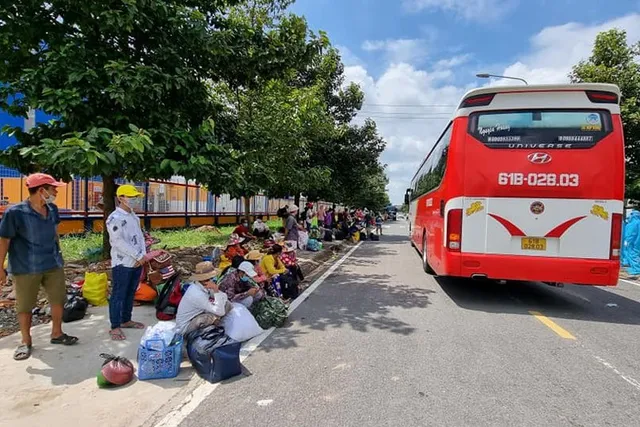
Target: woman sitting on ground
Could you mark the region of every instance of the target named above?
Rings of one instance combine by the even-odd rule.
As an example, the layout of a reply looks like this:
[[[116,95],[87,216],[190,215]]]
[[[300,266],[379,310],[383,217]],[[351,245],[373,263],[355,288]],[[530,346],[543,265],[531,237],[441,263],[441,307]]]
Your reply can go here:
[[[257,283],[263,288],[266,283],[268,282],[268,278],[264,272],[260,265],[260,261],[263,259],[263,255],[260,251],[256,250],[252,250],[245,256],[244,260],[252,264],[257,275],[257,276],[252,279]]]
[[[287,269],[286,267],[280,258],[283,249],[281,245],[275,244],[270,249],[267,255],[263,257],[260,263],[260,266],[267,276],[267,277],[271,279],[275,276],[286,273]]]
[[[230,307],[227,296],[224,292],[220,292],[218,285],[214,282],[214,278],[218,273],[211,262],[201,262],[196,265],[194,274],[189,279],[189,285],[178,306],[176,318],[176,324],[178,329],[182,334],[186,334],[194,330],[215,324],[229,311]]]
[[[257,273],[250,262],[243,261],[237,269],[232,267],[223,277],[221,277],[218,283],[220,291],[225,292],[230,302],[237,302],[244,305],[249,308],[256,302],[260,300],[265,296],[264,292],[260,287],[253,279],[257,277]]]
[[[263,215],[258,215],[253,225],[253,235],[258,238],[266,239],[269,238],[271,233],[267,224],[263,220]]]

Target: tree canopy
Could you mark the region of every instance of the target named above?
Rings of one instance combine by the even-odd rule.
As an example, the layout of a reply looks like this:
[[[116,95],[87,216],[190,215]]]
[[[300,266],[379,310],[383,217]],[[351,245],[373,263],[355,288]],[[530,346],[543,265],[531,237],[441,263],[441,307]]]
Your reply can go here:
[[[613,83],[619,86],[622,94],[621,105],[621,113],[625,136],[625,153],[627,157],[626,178],[626,189],[627,197],[636,200],[640,200],[640,64],[636,61],[640,51],[640,42],[629,46],[625,30],[613,29],[597,35],[591,57],[574,66],[570,76],[571,82],[588,82]]]
[[[312,34],[303,18],[287,12],[292,0],[126,0],[117,1],[19,0],[0,6],[0,107],[13,115],[27,117],[29,109],[40,110],[56,118],[27,131],[20,128],[5,128],[19,143],[0,153],[0,161],[25,173],[41,169],[62,178],[102,176],[104,183],[105,217],[113,210],[114,180],[119,177],[133,180],[166,179],[177,174],[204,184],[215,194],[229,193],[236,197],[253,195],[262,190],[272,195],[296,195],[302,193],[312,198],[348,204],[371,204],[363,193],[356,197],[351,188],[377,184],[384,194],[384,170],[378,159],[385,145],[372,120],[358,126],[351,123],[362,104],[363,94],[355,84],[344,85],[344,70],[339,56],[324,33]]]

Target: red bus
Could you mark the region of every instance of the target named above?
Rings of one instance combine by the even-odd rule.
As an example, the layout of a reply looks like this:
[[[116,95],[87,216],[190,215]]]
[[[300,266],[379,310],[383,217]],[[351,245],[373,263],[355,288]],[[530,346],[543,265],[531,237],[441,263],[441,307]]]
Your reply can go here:
[[[410,207],[410,240],[422,255],[424,268],[429,274],[488,279],[615,286],[618,282],[625,173],[624,141],[619,102],[620,92],[618,86],[606,84],[574,84],[483,88],[470,91],[463,98],[452,119],[419,168],[405,197]]]

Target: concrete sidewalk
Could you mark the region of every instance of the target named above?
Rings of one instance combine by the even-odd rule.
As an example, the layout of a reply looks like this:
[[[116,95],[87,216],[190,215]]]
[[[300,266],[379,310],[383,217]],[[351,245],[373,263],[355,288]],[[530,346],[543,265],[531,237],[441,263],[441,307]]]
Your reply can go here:
[[[80,338],[78,345],[70,347],[49,344],[50,324],[42,325],[33,328],[34,351],[30,359],[18,362],[13,360],[13,352],[19,341],[19,333],[0,339],[0,364],[3,370],[3,378],[0,382],[0,426],[29,427],[36,425],[45,425],[49,427],[67,427],[71,424],[128,427],[141,425],[174,397],[191,389],[200,381],[188,361],[183,361],[179,377],[171,379],[144,381],[136,380],[124,387],[113,389],[99,389],[95,378],[103,361],[99,353],[109,353],[129,358],[137,368],[137,349],[144,330],[126,330],[127,340],[122,342],[112,341],[109,336],[108,307],[91,307],[83,320],[63,325],[65,332]],[[155,310],[151,305],[134,308],[134,320],[150,325],[156,323]]]
[[[3,379],[0,383],[0,426],[23,427],[42,425],[49,427],[67,427],[71,424],[92,426],[101,425],[112,427],[133,427],[151,423],[170,411],[203,382],[195,373],[188,360],[183,360],[180,373],[177,378],[148,381],[137,380],[137,349],[144,330],[125,330],[127,341],[112,341],[109,336],[108,307],[90,307],[84,320],[63,324],[64,332],[79,337],[78,346],[66,347],[50,344],[50,324],[35,326],[32,330],[34,350],[31,358],[25,361],[14,361],[12,355],[20,340],[18,333],[0,339],[0,365],[3,369]],[[98,389],[96,376],[102,364],[101,352],[127,357],[136,366],[136,379],[127,386],[113,389]],[[315,253],[305,252],[298,254],[298,261],[306,276],[304,287],[308,286],[345,246],[343,242],[325,243],[325,250]],[[157,323],[154,306],[134,307],[134,319],[148,326]]]

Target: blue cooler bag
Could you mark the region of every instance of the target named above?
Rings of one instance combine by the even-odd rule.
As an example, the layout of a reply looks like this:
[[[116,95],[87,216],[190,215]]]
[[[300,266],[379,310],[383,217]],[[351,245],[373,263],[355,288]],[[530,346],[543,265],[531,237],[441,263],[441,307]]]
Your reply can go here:
[[[239,357],[241,343],[237,342],[238,343],[231,344],[216,348],[213,353],[213,367],[210,381],[214,383],[234,377],[242,373],[242,366]]]

